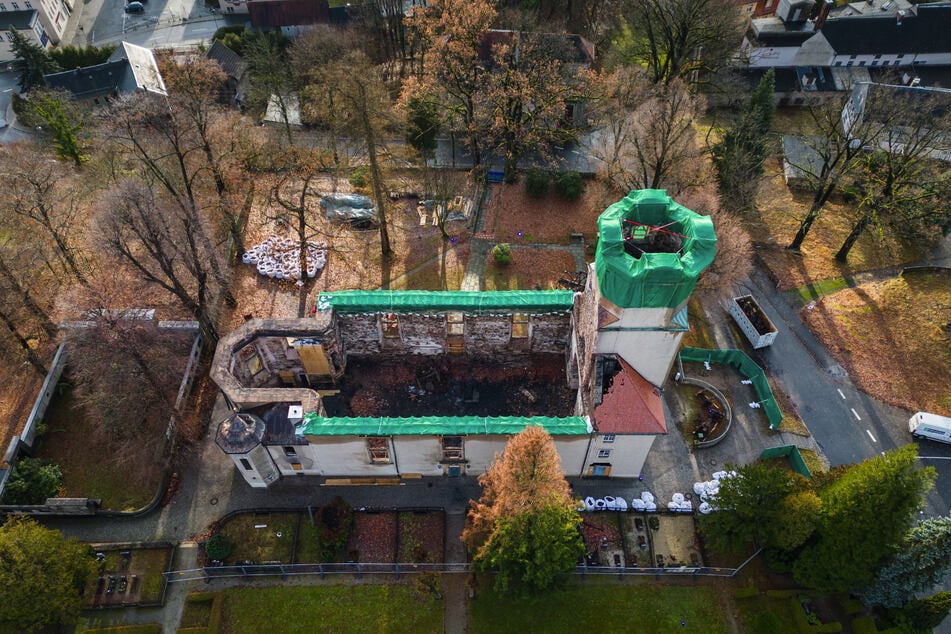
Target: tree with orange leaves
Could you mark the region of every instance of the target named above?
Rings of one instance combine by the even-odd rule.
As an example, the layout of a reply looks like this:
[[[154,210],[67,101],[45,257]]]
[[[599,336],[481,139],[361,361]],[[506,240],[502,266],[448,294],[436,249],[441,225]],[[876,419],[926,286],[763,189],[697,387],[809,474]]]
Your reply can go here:
[[[496,589],[501,593],[520,594],[544,590],[552,585],[559,574],[571,569],[584,552],[579,530],[580,518],[560,465],[560,459],[551,437],[542,427],[530,426],[508,440],[504,453],[497,454],[494,464],[478,479],[484,490],[481,499],[472,503],[461,539],[474,554],[473,565],[475,570],[496,572]]]

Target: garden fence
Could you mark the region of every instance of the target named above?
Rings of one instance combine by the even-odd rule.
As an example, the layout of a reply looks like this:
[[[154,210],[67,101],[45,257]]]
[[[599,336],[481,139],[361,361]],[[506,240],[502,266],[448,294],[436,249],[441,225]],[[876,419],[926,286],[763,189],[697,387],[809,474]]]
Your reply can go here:
[[[282,577],[316,575],[323,579],[328,575],[346,574],[355,576],[389,574],[395,575],[397,579],[402,575],[426,572],[455,573],[468,573],[472,570],[468,563],[334,563],[312,564],[284,564],[274,563],[208,567],[164,572],[167,583],[201,580],[208,583],[215,579],[237,578]],[[583,576],[589,575],[615,575],[621,578],[628,576],[727,577],[734,577],[741,568],[696,567],[672,567],[654,568],[595,566],[582,565],[575,568],[571,573]]]

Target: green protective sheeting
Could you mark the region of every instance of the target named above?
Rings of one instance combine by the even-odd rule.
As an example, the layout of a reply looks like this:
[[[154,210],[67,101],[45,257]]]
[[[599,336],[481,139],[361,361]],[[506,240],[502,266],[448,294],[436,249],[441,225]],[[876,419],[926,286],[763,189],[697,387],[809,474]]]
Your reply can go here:
[[[321,293],[317,302],[317,308],[322,311],[331,309],[338,313],[371,313],[375,312],[416,313],[432,311],[460,311],[471,314],[527,312],[536,313],[570,311],[573,304],[573,292],[565,290],[537,291],[410,291],[378,290],[374,291],[342,291]]]
[[[811,480],[812,475],[799,450],[795,445],[785,445],[777,447],[769,448],[762,451],[759,457],[761,459],[766,459],[787,458],[793,470]]]
[[[603,211],[598,220],[599,240],[596,255],[596,270],[600,294],[621,308],[678,308],[688,299],[700,274],[714,259],[716,248],[716,236],[711,218],[697,214],[671,199],[664,190],[635,190]],[[683,241],[679,253],[647,252],[636,258],[625,251],[624,226],[629,226],[632,239],[643,239],[650,233],[663,236],[679,236]]]
[[[385,417],[321,417],[314,413],[304,414],[303,424],[297,428],[297,435],[326,436],[352,436],[439,435],[510,435],[520,433],[527,425],[541,426],[552,435],[588,435],[592,430],[584,417],[478,417],[474,416],[458,417],[423,417],[407,418]]]
[[[751,381],[763,410],[770,424],[770,429],[775,430],[779,428],[783,417],[766,378],[764,371],[747,355],[742,351],[733,349],[719,350],[685,347],[680,352],[681,361],[706,362],[731,365]]]

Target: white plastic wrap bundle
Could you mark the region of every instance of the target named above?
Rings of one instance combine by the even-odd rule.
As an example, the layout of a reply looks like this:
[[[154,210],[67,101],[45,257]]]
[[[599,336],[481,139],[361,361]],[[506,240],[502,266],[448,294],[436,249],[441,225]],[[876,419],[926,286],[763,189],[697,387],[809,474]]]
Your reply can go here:
[[[305,270],[302,271],[300,263],[301,243],[292,239],[276,236],[270,236],[261,243],[252,247],[242,255],[242,260],[245,264],[254,265],[261,275],[277,279],[301,279],[305,275],[313,279],[326,264],[326,244],[311,242],[306,242]]]
[[[595,498],[589,496],[584,499],[583,505],[584,503],[585,510],[590,511],[595,511]]]
[[[645,502],[640,498],[633,498],[631,505],[632,510],[637,511],[645,511],[646,507]]]
[[[654,496],[650,493],[650,492],[646,491],[641,493],[641,499],[646,503],[653,503],[655,500]]]
[[[672,495],[672,501],[677,504],[682,504],[685,500],[684,495],[681,493],[677,492]]]
[[[607,506],[606,501],[600,498],[595,500],[595,509],[599,511],[601,511],[606,510]]]
[[[618,511],[628,511],[628,505],[626,501],[623,497],[616,497],[616,506]]]
[[[668,509],[672,511],[683,512],[688,512],[692,511],[692,502],[685,499],[684,494],[677,492],[672,495],[672,501],[668,505]]]
[[[698,509],[700,513],[705,515],[708,514],[714,510],[713,506],[707,502],[703,502],[699,505]]]
[[[616,510],[617,508],[616,498],[612,496],[605,496],[604,500],[606,506],[606,510]]]

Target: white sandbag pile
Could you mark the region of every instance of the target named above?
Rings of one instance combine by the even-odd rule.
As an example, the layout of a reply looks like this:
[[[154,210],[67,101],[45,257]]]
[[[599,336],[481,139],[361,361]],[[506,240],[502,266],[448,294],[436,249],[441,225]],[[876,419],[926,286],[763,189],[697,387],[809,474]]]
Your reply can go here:
[[[692,512],[693,508],[692,501],[686,500],[684,495],[678,492],[673,494],[672,501],[668,503],[668,510],[678,512]]]
[[[628,511],[628,506],[627,501],[620,497],[606,496],[603,498],[596,498],[589,496],[582,501],[583,507],[578,510],[590,511]]]
[[[721,482],[726,479],[736,475],[736,471],[719,471],[712,474],[712,480],[703,482],[695,482],[693,486],[694,493],[699,497],[701,503],[698,509],[702,514],[707,514],[718,508],[715,501],[718,494]]]
[[[654,497],[650,492],[644,491],[639,498],[632,498],[631,509],[635,511],[642,511],[653,512],[657,510],[657,508]]]

